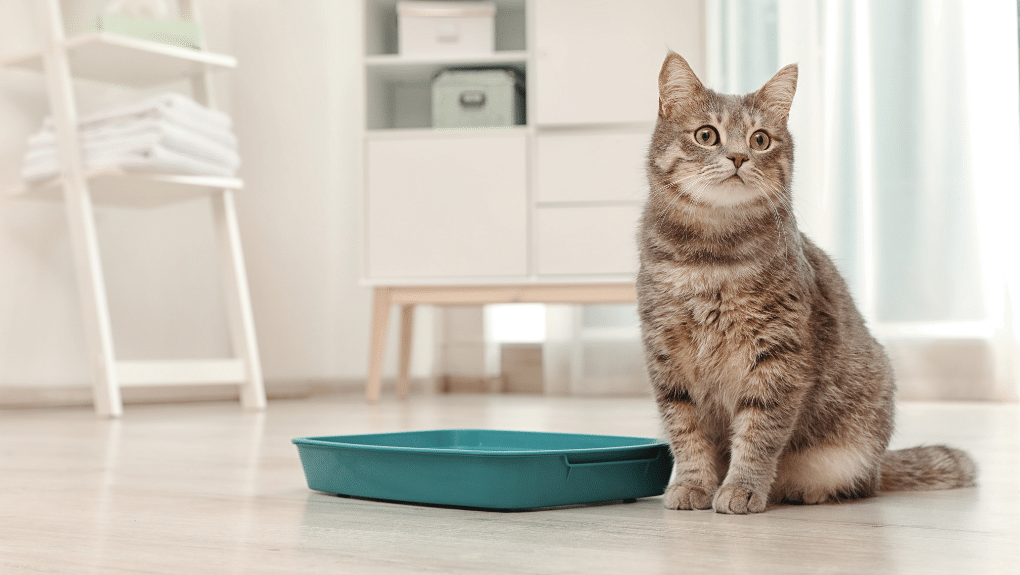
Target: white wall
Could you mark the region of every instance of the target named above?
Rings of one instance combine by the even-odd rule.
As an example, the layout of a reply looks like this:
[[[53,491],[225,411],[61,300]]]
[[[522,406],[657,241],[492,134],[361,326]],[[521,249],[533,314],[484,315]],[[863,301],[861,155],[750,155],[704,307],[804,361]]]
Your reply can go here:
[[[357,189],[359,98],[356,87],[361,41],[357,2],[332,0],[205,0],[202,9],[210,49],[238,56],[239,68],[218,78],[221,106],[233,114],[243,160],[240,175],[247,185],[237,201],[264,372],[268,381],[335,380],[365,377],[368,348],[370,290],[359,286],[359,209]],[[214,255],[212,222],[206,200],[149,211],[101,208],[97,219],[107,279],[118,355],[128,358],[223,356],[229,349]],[[0,386],[88,385],[84,341],[62,206],[0,199]],[[26,136],[36,128],[47,109],[43,82],[37,74],[0,70],[0,187],[15,183]],[[34,47],[36,24],[30,0],[5,0],[0,3],[0,55]],[[85,111],[135,96],[109,87],[81,86],[77,97]],[[432,330],[428,313],[421,315],[414,365],[415,375],[430,375]],[[104,2],[93,0],[64,2],[72,28]]]
[[[232,75],[233,95],[231,101],[244,161],[241,175],[248,185],[239,209],[266,378],[361,377],[367,355],[369,294],[358,286],[356,173],[358,104],[355,83],[360,33],[354,2],[231,0],[224,16],[230,23],[232,53],[242,62]]]

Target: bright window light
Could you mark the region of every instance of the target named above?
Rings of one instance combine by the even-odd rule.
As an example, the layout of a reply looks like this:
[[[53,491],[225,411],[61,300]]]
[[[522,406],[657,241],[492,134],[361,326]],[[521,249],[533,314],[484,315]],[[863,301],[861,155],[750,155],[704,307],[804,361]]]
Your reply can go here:
[[[485,321],[488,341],[503,343],[539,343],[545,341],[546,323],[545,304],[493,304],[485,306]]]

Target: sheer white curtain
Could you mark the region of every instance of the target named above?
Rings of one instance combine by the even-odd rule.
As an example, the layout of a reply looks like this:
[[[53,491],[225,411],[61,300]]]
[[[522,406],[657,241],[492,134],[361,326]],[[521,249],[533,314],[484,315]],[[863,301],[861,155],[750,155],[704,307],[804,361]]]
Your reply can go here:
[[[832,255],[847,278],[874,332],[886,343],[898,371],[902,396],[937,399],[1016,399],[1020,352],[1015,302],[1020,301],[1020,117],[1018,113],[1017,6],[1013,0],[722,0],[709,3],[709,85],[724,92],[745,92],[756,89],[782,65],[796,61],[800,67],[800,81],[790,123],[798,145],[794,189],[800,225]]]

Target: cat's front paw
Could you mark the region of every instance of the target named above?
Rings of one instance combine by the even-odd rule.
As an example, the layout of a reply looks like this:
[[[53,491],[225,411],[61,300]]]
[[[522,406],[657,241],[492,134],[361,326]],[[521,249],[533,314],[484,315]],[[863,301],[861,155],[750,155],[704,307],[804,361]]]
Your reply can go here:
[[[756,490],[745,486],[735,485],[723,485],[715,495],[713,506],[716,512],[728,514],[737,514],[760,513],[765,511],[769,493],[765,490]]]
[[[715,488],[707,486],[696,482],[684,481],[671,484],[667,487],[664,496],[664,504],[666,508],[678,510],[705,509],[711,508]]]

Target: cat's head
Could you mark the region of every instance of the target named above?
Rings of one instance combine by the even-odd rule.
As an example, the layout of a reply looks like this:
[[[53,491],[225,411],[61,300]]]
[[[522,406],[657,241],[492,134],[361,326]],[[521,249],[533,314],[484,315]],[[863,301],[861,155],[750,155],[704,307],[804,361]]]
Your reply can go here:
[[[725,211],[767,209],[790,204],[789,191],[793,166],[793,140],[786,127],[799,73],[795,64],[784,67],[758,91],[742,96],[722,95],[705,88],[684,59],[672,51],[665,59],[659,77],[659,116],[649,155],[649,173],[652,195],[671,202],[675,209],[682,210],[684,204]]]

